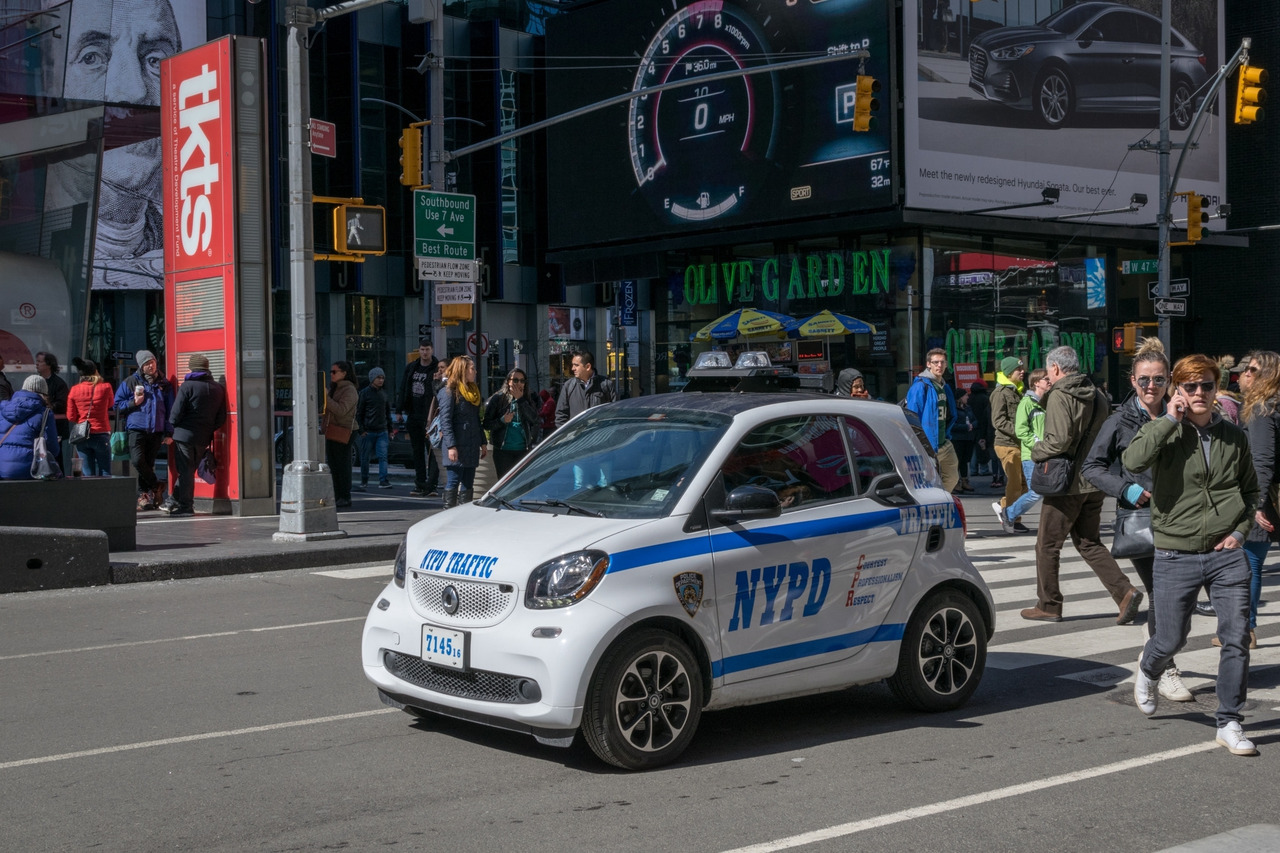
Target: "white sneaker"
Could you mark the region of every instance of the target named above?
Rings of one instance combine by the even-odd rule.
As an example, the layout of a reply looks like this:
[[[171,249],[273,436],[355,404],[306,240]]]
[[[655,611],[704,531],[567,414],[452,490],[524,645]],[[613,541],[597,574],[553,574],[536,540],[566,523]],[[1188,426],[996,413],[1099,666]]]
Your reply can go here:
[[[1158,683],[1158,691],[1159,695],[1171,701],[1182,702],[1192,701],[1194,697],[1180,678],[1180,674],[1176,667],[1170,666],[1162,674]]]
[[[1247,756],[1256,755],[1258,752],[1254,744],[1244,735],[1240,723],[1233,721],[1217,729],[1216,743],[1225,747],[1234,755]]]
[[[1141,712],[1150,718],[1156,711],[1158,706],[1159,694],[1157,690],[1157,681],[1145,675],[1141,669],[1142,654],[1140,653],[1135,675],[1134,695],[1135,703]]]
[[[992,503],[992,508],[995,513],[998,520],[1004,533],[1011,534],[1015,532],[1014,524],[1008,517],[1004,509],[998,501]]]

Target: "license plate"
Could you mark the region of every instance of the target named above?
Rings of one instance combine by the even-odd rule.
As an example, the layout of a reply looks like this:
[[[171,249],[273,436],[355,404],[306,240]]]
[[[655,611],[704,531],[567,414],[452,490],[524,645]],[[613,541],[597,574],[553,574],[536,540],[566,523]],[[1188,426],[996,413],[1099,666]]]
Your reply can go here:
[[[468,632],[449,629],[427,624],[423,625],[421,658],[429,663],[465,671],[469,668],[468,645]]]

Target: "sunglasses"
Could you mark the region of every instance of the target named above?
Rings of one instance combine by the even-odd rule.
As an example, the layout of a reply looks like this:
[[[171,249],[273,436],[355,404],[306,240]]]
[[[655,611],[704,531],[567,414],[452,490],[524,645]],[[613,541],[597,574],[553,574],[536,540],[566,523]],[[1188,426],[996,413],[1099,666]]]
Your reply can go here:
[[[1247,373],[1252,374],[1260,372],[1260,368],[1251,364],[1250,366],[1246,367],[1243,372]]]
[[[1167,386],[1169,380],[1168,376],[1158,375],[1156,376],[1147,376],[1135,377],[1135,381],[1140,387],[1145,388],[1151,385],[1161,388]]]
[[[1193,395],[1197,392],[1197,390],[1207,395],[1213,393],[1217,387],[1217,383],[1213,381],[1203,381],[1201,382],[1195,382],[1181,383],[1180,387],[1184,394]]]

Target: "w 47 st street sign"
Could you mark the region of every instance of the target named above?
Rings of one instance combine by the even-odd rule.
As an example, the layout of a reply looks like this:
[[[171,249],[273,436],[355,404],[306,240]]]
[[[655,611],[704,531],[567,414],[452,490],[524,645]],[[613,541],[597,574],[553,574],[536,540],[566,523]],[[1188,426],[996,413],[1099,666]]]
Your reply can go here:
[[[478,269],[475,263],[475,237],[476,199],[475,195],[418,190],[414,194],[414,254],[419,260],[420,273],[423,278],[456,281],[477,281]]]

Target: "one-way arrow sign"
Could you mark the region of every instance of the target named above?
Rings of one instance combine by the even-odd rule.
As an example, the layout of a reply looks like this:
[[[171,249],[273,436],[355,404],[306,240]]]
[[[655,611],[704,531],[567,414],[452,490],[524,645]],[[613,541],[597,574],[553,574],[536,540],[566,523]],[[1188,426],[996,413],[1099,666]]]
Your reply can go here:
[[[1186,299],[1178,299],[1169,298],[1155,301],[1155,311],[1158,316],[1181,317],[1186,317]]]
[[[1169,282],[1169,296],[1174,297],[1184,297],[1189,295],[1189,279],[1185,278],[1174,279]],[[1159,297],[1158,292],[1159,281],[1153,281],[1148,283],[1149,297],[1154,303]]]

